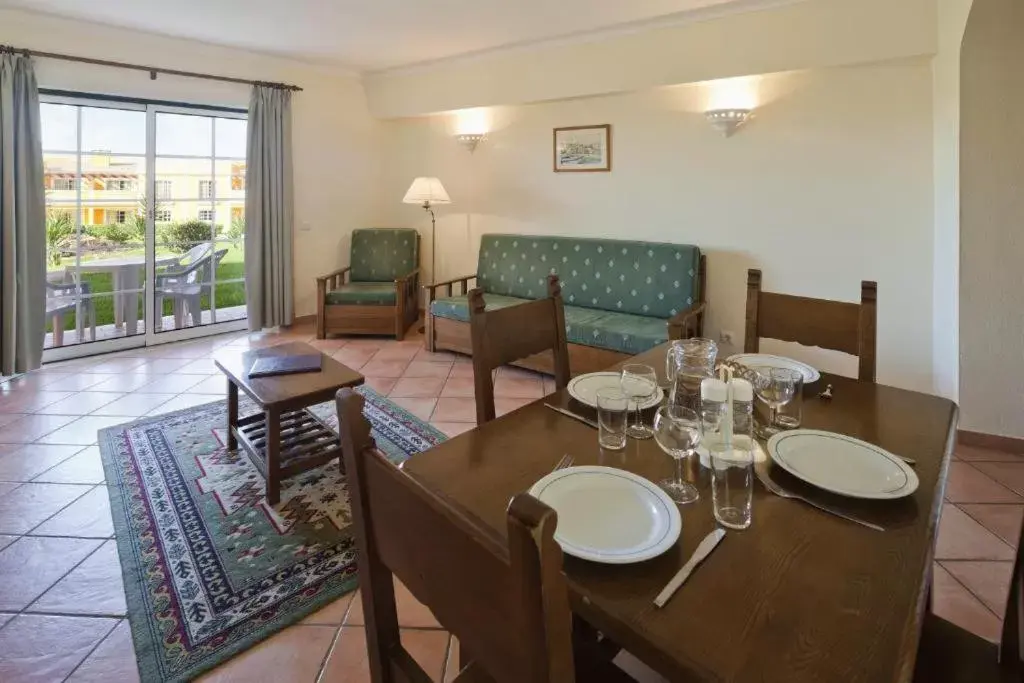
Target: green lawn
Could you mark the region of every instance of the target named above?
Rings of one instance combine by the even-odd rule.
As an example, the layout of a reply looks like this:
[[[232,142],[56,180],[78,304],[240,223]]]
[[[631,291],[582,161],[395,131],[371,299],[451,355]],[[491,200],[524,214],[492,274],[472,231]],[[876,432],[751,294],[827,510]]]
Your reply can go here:
[[[224,280],[244,279],[244,249],[239,245],[227,245],[228,252],[218,266],[216,273],[215,301],[217,309],[245,305],[245,282],[220,283]],[[112,276],[108,273],[82,274],[82,280],[90,284],[95,308],[97,326],[114,324],[113,296],[102,296],[112,292]],[[64,330],[72,330],[76,328],[74,312],[64,315]],[[166,299],[163,304],[163,316],[172,315],[172,302]],[[118,251],[117,256],[135,255],[143,253],[142,249]],[[143,296],[139,296],[139,319],[143,320],[145,303]],[[202,301],[202,310],[210,310],[209,296],[203,294]],[[62,260],[61,266],[74,266],[74,257]],[[52,317],[47,323],[47,332],[52,331]],[[217,250],[224,248],[225,244],[217,244]]]

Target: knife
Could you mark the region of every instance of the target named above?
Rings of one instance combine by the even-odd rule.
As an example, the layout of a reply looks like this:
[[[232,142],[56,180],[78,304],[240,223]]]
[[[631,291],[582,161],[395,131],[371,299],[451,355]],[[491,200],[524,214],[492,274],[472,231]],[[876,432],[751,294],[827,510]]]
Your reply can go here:
[[[655,607],[662,608],[688,578],[697,566],[714,550],[725,535],[725,530],[717,527],[703,539],[691,557],[654,600]]]
[[[567,409],[545,403],[544,406],[567,417],[574,419],[595,429],[599,428],[597,422],[577,414]]]

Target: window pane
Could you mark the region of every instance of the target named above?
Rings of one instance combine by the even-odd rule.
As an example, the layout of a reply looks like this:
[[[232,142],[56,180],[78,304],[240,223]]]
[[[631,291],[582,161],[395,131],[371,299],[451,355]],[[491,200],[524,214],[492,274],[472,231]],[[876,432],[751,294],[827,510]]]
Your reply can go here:
[[[246,155],[247,137],[247,121],[243,119],[229,119],[217,118],[216,123],[216,156],[220,158],[233,157],[244,159]]]
[[[156,154],[164,155],[212,156],[213,151],[212,146],[213,122],[212,117],[157,113],[156,118]]]
[[[146,150],[146,112],[139,111],[93,107],[82,107],[82,152],[101,151],[144,155]]]
[[[201,198],[201,183],[208,183],[212,180],[211,175],[213,171],[211,161],[207,159],[157,158],[156,163],[156,174],[157,192],[161,199],[189,199],[193,200]]]
[[[44,104],[40,104],[42,145],[44,150],[67,151],[74,151],[78,149],[77,138],[77,107],[69,105]]]

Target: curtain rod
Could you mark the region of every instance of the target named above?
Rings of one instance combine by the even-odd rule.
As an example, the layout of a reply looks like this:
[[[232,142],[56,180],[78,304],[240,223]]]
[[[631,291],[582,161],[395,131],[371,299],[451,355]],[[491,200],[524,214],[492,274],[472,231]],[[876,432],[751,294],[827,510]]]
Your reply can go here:
[[[301,87],[288,84],[253,80],[148,66],[55,53],[36,51],[4,45],[0,45],[0,52],[20,53],[26,56],[31,56],[126,69],[149,72],[151,80],[155,80],[158,74],[162,74],[218,81],[253,85],[257,85],[294,91],[302,91]]]

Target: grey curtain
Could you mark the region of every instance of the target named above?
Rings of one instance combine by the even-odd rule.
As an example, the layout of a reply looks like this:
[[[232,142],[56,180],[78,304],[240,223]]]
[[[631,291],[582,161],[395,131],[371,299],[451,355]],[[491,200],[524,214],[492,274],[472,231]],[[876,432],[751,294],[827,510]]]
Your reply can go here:
[[[0,375],[13,375],[38,368],[41,362],[45,331],[45,284],[46,272],[45,249],[45,200],[38,87],[31,61],[28,57],[9,53],[0,53]]]
[[[293,199],[292,175],[290,91],[278,88],[257,85],[253,87],[248,114],[247,172],[246,187],[246,238],[245,242],[247,309],[250,330],[257,331],[264,328],[290,324],[293,319],[292,257]]]

